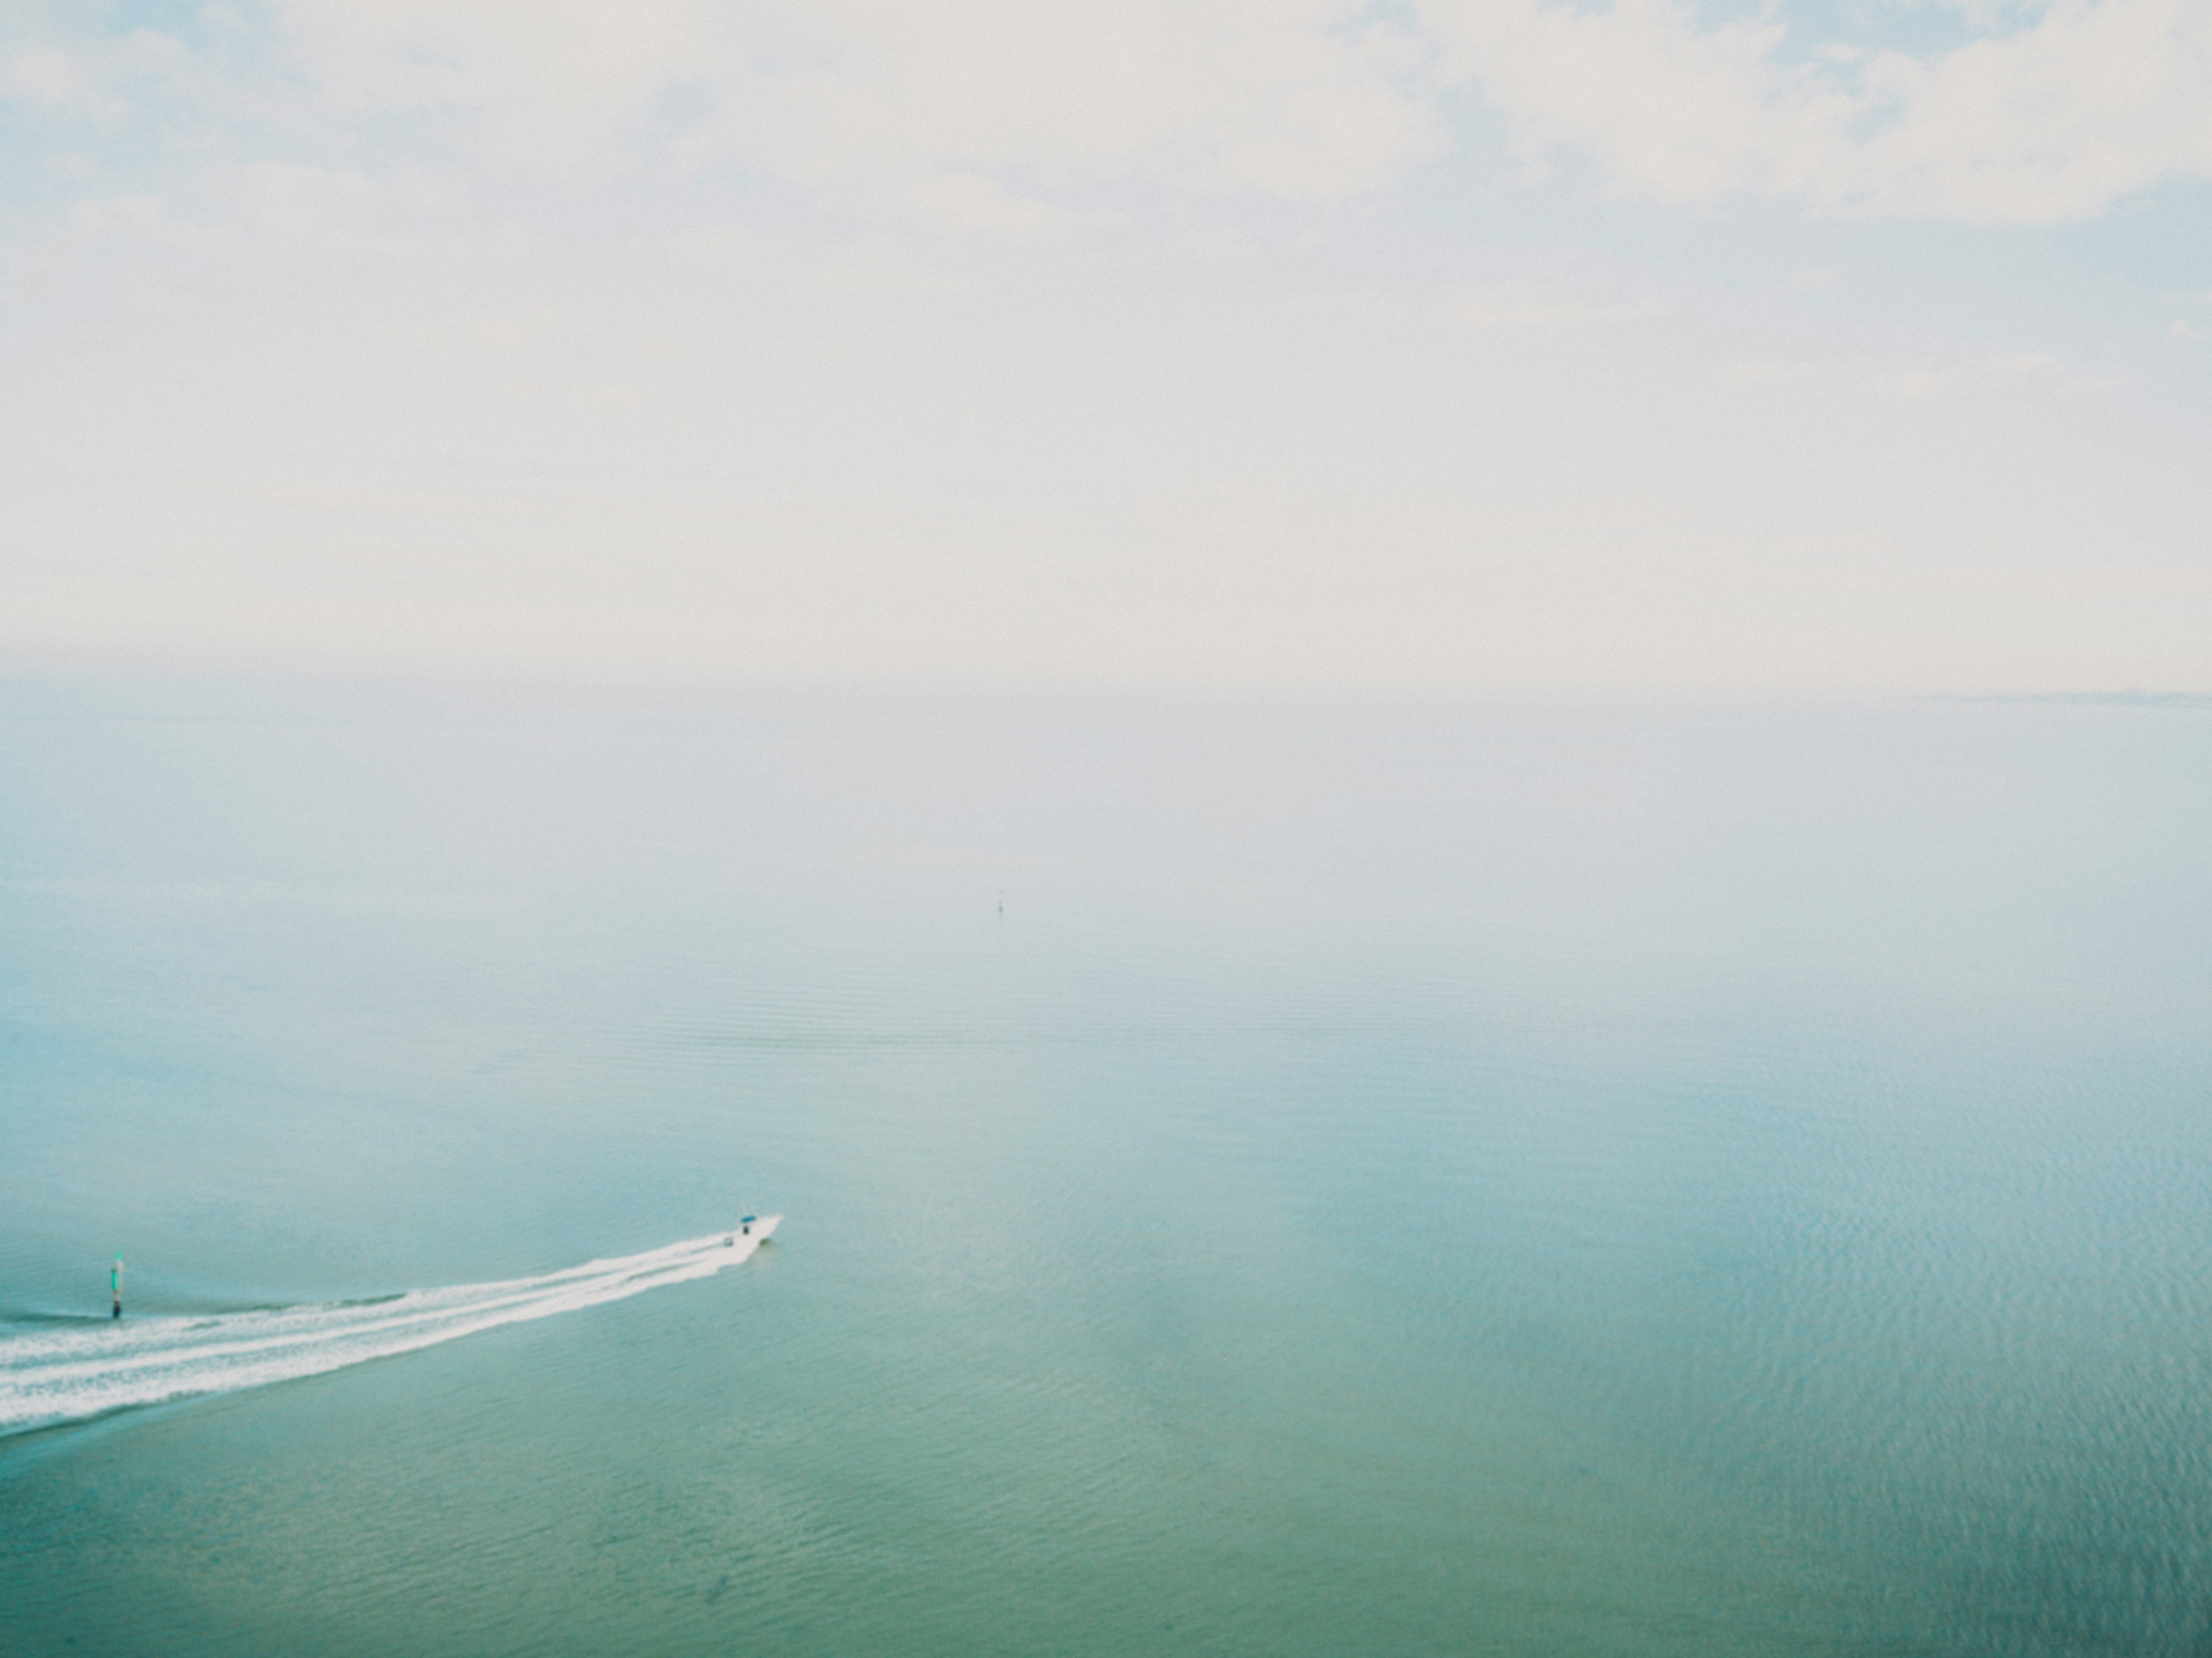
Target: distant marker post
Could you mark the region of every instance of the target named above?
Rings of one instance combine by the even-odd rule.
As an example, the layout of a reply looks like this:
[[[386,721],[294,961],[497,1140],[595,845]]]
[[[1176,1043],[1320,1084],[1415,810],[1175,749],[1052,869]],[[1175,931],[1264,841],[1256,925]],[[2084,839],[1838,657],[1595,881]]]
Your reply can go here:
[[[123,1280],[125,1266],[123,1258],[118,1254],[115,1259],[111,1272],[111,1284],[112,1298],[112,1319],[119,1321],[123,1311]]]

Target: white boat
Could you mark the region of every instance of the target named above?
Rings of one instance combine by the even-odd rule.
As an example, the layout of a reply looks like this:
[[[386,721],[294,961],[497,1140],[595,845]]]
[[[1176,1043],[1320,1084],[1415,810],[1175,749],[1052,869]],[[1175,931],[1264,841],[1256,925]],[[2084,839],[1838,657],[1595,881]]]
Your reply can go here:
[[[765,1216],[750,1215],[742,1218],[738,1230],[730,1236],[728,1242],[734,1247],[740,1238],[748,1238],[756,1243],[766,1240],[772,1235],[782,1218],[780,1214]]]

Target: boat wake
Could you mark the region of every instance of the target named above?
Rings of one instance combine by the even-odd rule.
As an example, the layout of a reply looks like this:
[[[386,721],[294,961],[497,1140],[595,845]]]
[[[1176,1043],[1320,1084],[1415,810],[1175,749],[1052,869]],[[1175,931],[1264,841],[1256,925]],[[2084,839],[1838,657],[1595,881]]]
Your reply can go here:
[[[200,1317],[127,1316],[123,1321],[0,1339],[0,1435],[16,1433],[170,1400],[230,1391],[311,1376],[449,1341],[480,1331],[615,1301],[656,1288],[712,1275],[751,1257],[763,1236],[714,1235],[626,1257],[600,1260],[536,1278],[415,1291],[374,1300],[319,1303]]]

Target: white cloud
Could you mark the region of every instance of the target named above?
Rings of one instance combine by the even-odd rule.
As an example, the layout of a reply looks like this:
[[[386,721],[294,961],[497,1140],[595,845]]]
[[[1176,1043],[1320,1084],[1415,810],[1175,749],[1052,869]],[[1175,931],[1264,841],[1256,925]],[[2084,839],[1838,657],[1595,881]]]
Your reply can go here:
[[[1234,264],[1251,259],[1260,250],[1260,242],[1249,231],[1236,225],[1218,224],[1186,230],[1173,239],[1174,252],[1203,264],[1218,265]]]
[[[1740,361],[1730,365],[1723,370],[1723,378],[1732,385],[1748,386],[1791,382],[1808,379],[1818,372],[1818,366],[1808,361],[1761,360]]]
[[[1574,328],[1590,325],[1646,319],[1664,314],[1665,306],[1655,297],[1624,302],[1594,303],[1545,290],[1532,282],[1518,282],[1470,288],[1460,296],[1453,310],[1460,324],[1477,330]]]
[[[2187,319],[2177,319],[2169,328],[2167,338],[2179,343],[2197,343],[2212,338],[2212,330]]]
[[[1765,17],[1700,30],[1690,11],[1667,0],[1623,0],[1602,12],[1538,4],[1534,0],[1431,0],[1422,9],[1448,43],[1455,72],[1477,84],[1506,119],[1514,149],[1532,161],[1566,147],[1595,160],[1612,189],[1667,201],[1703,200],[1765,184],[1777,171],[1798,172],[1789,151],[1809,151],[1832,113],[1777,70],[1773,57],[1785,33],[1782,23]]]
[[[298,61],[313,78],[319,96],[351,112],[396,107],[458,114],[495,155],[549,168],[570,166],[599,158],[633,125],[643,119],[664,89],[713,74],[713,9],[692,0],[639,0],[617,7],[581,0],[538,0],[528,7],[486,0],[278,0],[270,9]]]
[[[2039,9],[2045,0],[1899,0],[1903,4],[1923,4],[1959,13],[1970,23],[1984,28],[1995,28],[2023,15]]]
[[[528,8],[426,0],[277,0],[289,39],[326,88],[356,106],[441,109],[462,115],[495,154],[537,165],[576,165],[653,140],[658,100],[675,88],[700,94],[704,112],[663,139],[696,165],[731,159],[815,186],[879,195],[903,181],[928,205],[930,179],[1012,167],[1049,182],[1135,177],[1188,188],[1324,199],[1385,183],[1437,143],[1435,119],[1418,85],[1419,43],[1346,0],[1289,0],[1263,7],[1237,0],[1141,0],[1114,9],[998,0],[923,10],[881,0],[831,0],[803,9],[730,8],[700,0],[638,0],[614,8],[590,0],[548,0]],[[1008,203],[981,204],[972,190],[940,208],[1004,223],[1017,216]]]
[[[527,250],[529,232],[490,213],[461,213],[462,201],[436,176],[397,173],[390,177],[274,161],[207,169],[168,190],[113,191],[80,198],[40,236],[7,249],[21,314],[29,318],[113,303],[128,311],[193,312],[222,295],[305,297],[325,275],[348,278],[372,267],[406,266],[453,282],[470,267]]]
[[[1659,202],[1698,203],[1744,192],[1797,199],[1821,211],[2032,223],[2082,217],[2167,179],[2212,175],[2212,9],[2197,0],[2055,0],[2022,26],[1924,58],[1887,49],[1859,59],[1792,58],[1787,26],[1774,10],[1708,27],[1677,0],[1618,0],[1607,10],[1583,11],[1526,0],[1428,0],[1422,10],[1449,44],[1456,70],[1479,83],[1505,118],[1516,148],[1533,161],[1566,150],[1589,157],[1613,192]]]
[[[208,73],[175,37],[143,27],[119,34],[105,33],[98,26],[98,9],[21,0],[0,19],[0,100],[14,99],[57,119],[91,118],[107,124],[125,117],[149,92],[204,96],[214,90]]]
[[[731,223],[694,228],[670,238],[670,251],[687,259],[737,268],[771,270],[789,286],[797,289],[861,294],[943,295],[966,291],[967,282],[915,258],[898,244],[880,236],[817,247],[793,237]]]
[[[768,234],[740,224],[728,223],[691,228],[670,238],[670,250],[686,258],[740,268],[755,267],[788,257],[788,239]]]
[[[1280,301],[1276,308],[1280,314],[1293,316],[1331,316],[1364,319],[1389,314],[1393,308],[1387,296],[1378,289],[1370,288],[1352,290],[1316,292],[1293,295]]]
[[[74,205],[70,216],[70,230],[86,238],[104,239],[139,236],[161,230],[167,223],[164,203],[158,197],[135,193],[83,200]]]
[[[1968,49],[1827,52],[1808,0],[1186,0],[1076,9],[1064,0],[889,1],[272,0],[173,39],[98,34],[111,9],[31,0],[52,27],[0,26],[22,232],[0,252],[17,378],[8,461],[10,541],[83,572],[68,637],[112,641],[133,614],[158,638],[173,607],[219,645],[285,571],[306,648],[354,648],[384,617],[448,641],[455,659],[516,650],[501,618],[520,604],[546,618],[543,660],[574,651],[654,669],[682,637],[695,662],[955,671],[1545,677],[1615,673],[1625,646],[1660,677],[1792,675],[1802,642],[1846,678],[1905,676],[1867,657],[1926,568],[1990,554],[1995,583],[2033,557],[2092,589],[2115,562],[2201,564],[2196,381],[2081,369],[2147,288],[2113,274],[2134,242],[2041,237],[2025,263],[1988,239],[1703,211],[1731,197],[1779,199],[1790,212],[2063,217],[2192,169],[2201,24],[2164,0],[2070,0],[1998,16]],[[1598,191],[1700,210],[1595,214],[1500,192],[1487,138],[1442,149],[1485,99],[1553,195]],[[2113,659],[2204,660],[2201,630],[2167,601],[2112,605]],[[1989,671],[1997,629],[1971,604],[1955,629],[1926,623],[1928,672]],[[792,294],[944,295],[970,282],[987,298],[917,323],[904,303],[793,302]],[[2203,302],[2151,276],[2150,339],[2212,329]],[[2005,623],[2021,653],[2078,627],[2070,598]],[[1512,372],[1516,348],[1577,335],[1615,349],[1547,350],[1542,372]],[[35,639],[29,580],[0,606],[9,638]],[[1871,629],[1855,640],[1834,594],[1854,580]],[[1865,575],[1845,546],[1895,550],[1893,574]],[[1674,589],[1696,596],[1656,628],[1644,601]],[[1481,374],[1445,338],[1486,329]],[[1535,574],[1483,574],[1514,549]]]
[[[928,228],[951,234],[980,234],[1014,240],[1064,240],[1085,230],[1109,228],[1119,220],[1111,213],[1075,211],[1017,195],[994,179],[974,173],[945,173],[923,179],[912,187],[902,204],[906,216]]]
[[[823,255],[796,259],[788,269],[788,279],[796,286],[835,292],[896,295],[946,295],[967,291],[969,283],[915,258],[895,241],[879,236],[853,243]]]
[[[1848,155],[1832,198],[1837,204],[1987,222],[2036,222],[2085,216],[2167,177],[2212,173],[2212,10],[2193,0],[2074,0],[2050,6],[2033,25],[1925,61],[1888,52],[1869,67],[1864,94],[1869,107],[1893,106],[1897,118]]]
[[[1276,6],[1148,0],[1110,9],[994,0],[924,13],[872,0],[847,0],[813,10],[803,38],[784,43],[785,59],[805,66],[763,74],[746,66],[721,82],[716,111],[691,141],[696,154],[731,154],[794,179],[836,186],[928,173],[1013,167],[1042,180],[1070,183],[1125,177],[1200,191],[1252,191],[1297,199],[1325,199],[1387,183],[1435,143],[1433,119],[1419,88],[1408,80],[1413,50],[1400,31],[1358,22],[1362,9],[1337,0],[1291,0]]]
[[[0,75],[0,85],[9,96],[53,107],[91,101],[92,83],[72,56],[54,47],[43,47],[21,51],[9,59]]]
[[[1079,234],[1100,216],[1080,192],[1119,183],[1317,203],[1390,186],[1443,149],[1447,103],[1470,90],[1503,117],[1512,149],[1532,167],[1582,156],[1605,192],[1660,203],[1707,203],[1743,194],[1784,198],[1820,212],[2029,222],[2083,217],[2167,179],[2212,176],[2212,7],[2201,0],[2052,0],[2039,6],[1965,5],[1973,39],[1945,51],[1844,48],[1775,4],[1711,23],[1686,0],[1413,0],[1402,10],[1347,0],[1139,0],[1110,9],[1058,0],[972,0],[920,9],[887,0],[823,0],[805,8],[700,0],[270,0],[284,60],[253,87],[225,83],[247,59],[233,47],[199,55],[156,32],[27,38],[0,63],[0,91],[54,110],[114,105],[156,83],[234,118],[248,110],[301,131],[398,110],[454,161],[608,170],[674,161],[699,169],[732,166],[806,188],[844,208],[953,234],[1050,238]]]
[[[1960,395],[2016,392],[2060,375],[2064,365],[2056,355],[2040,351],[2008,351],[1972,355],[1962,353],[1948,361],[1899,362],[1887,367],[1868,366],[1868,382],[1881,394],[1908,401],[1921,401]]]
[[[1876,388],[1889,396],[1909,401],[1920,401],[1951,395],[1962,389],[1966,378],[1955,369],[1917,367],[1899,367],[1877,374],[1874,379]]]
[[[268,246],[287,258],[308,259],[400,255],[415,251],[417,244],[402,226],[414,206],[390,186],[359,173],[264,161],[247,169],[245,186],[252,216]]]

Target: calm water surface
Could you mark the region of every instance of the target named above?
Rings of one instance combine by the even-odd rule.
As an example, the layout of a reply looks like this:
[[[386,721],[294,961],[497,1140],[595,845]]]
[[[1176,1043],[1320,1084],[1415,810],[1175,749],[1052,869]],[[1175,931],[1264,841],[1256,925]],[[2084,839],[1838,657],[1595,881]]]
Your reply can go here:
[[[2008,703],[1628,708],[807,692],[733,694],[20,679],[0,685],[0,1412],[44,1389],[0,1441],[0,1652],[44,1653],[2212,1654],[2212,711]],[[585,1306],[541,1279],[720,1233],[747,1210],[789,1217],[754,1258]],[[391,1352],[381,1297],[514,1280],[441,1303],[520,1309],[452,1340]],[[152,1356],[211,1393],[109,1409]],[[106,1322],[106,1261],[127,1257],[131,1316]],[[228,1351],[281,1333],[273,1368]]]

